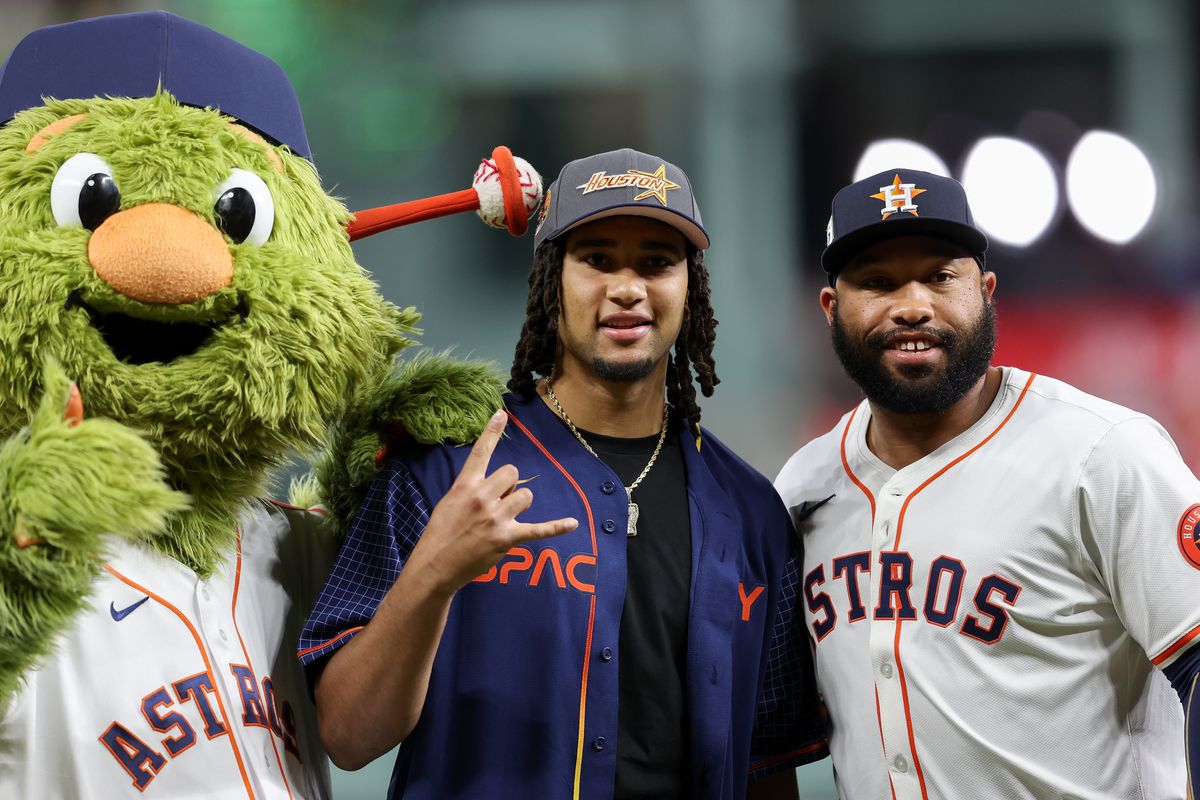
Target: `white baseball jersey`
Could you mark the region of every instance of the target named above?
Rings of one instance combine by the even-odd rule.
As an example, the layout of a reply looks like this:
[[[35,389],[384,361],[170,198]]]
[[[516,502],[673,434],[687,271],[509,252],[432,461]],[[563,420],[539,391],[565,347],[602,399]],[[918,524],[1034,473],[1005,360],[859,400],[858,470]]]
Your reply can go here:
[[[90,605],[59,638],[53,657],[32,672],[0,721],[0,798],[245,798],[295,800],[330,796],[327,760],[319,744],[314,712],[294,649],[304,621],[333,561],[333,542],[313,529],[311,513],[256,501],[239,515],[239,545],[208,579],[201,580],[187,567],[141,546],[114,537],[108,551],[111,557],[94,586]]]
[[[1200,516],[1200,484],[1184,464],[1166,433],[1155,421],[1049,378],[1006,367],[996,400],[975,425],[931,454],[899,471],[887,467],[866,446],[870,407],[865,401],[826,434],[805,446],[784,466],[776,485],[797,521],[805,552],[801,581],[819,686],[832,718],[831,750],[842,800],[998,799],[1153,800],[1186,796],[1182,705],[1160,670],[1200,638],[1200,551],[1191,535]]]

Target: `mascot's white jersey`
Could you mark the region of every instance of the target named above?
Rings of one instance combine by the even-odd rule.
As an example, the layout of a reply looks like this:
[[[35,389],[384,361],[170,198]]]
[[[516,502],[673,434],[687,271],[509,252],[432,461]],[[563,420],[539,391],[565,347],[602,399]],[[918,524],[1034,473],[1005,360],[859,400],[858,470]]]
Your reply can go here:
[[[997,799],[1161,800],[1186,796],[1182,705],[1158,666],[1166,666],[1200,638],[1200,550],[1193,536],[1200,514],[1200,483],[1182,462],[1168,435],[1153,420],[1042,376],[1007,368],[995,403],[975,425],[933,453],[898,472],[883,464],[865,445],[871,408],[865,401],[828,433],[805,446],[784,467],[775,484],[792,512],[805,549],[802,585],[821,692],[832,717],[831,750],[842,800]]]
[[[330,795],[327,760],[319,744],[314,712],[295,650],[301,628],[332,563],[335,543],[314,528],[312,513],[256,501],[239,516],[239,545],[208,580],[200,580],[189,568],[143,547],[113,538],[109,543],[110,559],[95,583],[90,605],[59,638],[48,662],[30,673],[0,722],[0,798],[261,798],[324,798]]]

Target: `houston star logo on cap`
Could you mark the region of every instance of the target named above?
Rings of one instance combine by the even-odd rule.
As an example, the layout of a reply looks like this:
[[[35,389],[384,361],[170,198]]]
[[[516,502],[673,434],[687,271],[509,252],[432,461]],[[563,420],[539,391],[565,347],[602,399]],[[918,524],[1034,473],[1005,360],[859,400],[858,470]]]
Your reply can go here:
[[[545,242],[557,239],[576,227],[598,219],[620,216],[640,216],[655,219],[679,230],[697,250],[706,250],[711,242],[703,227],[690,180],[679,167],[659,157],[627,148],[622,148],[576,159],[566,164],[548,190],[534,238],[535,249]],[[626,189],[614,192],[609,189]]]
[[[681,188],[680,184],[674,182],[667,178],[665,164],[661,164],[654,173],[630,168],[623,174],[609,175],[602,171],[592,174],[587,182],[576,187],[583,194],[615,188],[637,188],[645,190],[633,198],[634,202],[653,197],[664,206],[668,205],[667,192]]]
[[[928,190],[916,187],[916,183],[903,183],[899,174],[896,172],[892,184],[879,187],[879,193],[870,195],[871,198],[882,200],[885,205],[880,211],[882,219],[886,220],[893,214],[899,212],[910,213],[914,216],[919,216],[917,204],[912,199]]]

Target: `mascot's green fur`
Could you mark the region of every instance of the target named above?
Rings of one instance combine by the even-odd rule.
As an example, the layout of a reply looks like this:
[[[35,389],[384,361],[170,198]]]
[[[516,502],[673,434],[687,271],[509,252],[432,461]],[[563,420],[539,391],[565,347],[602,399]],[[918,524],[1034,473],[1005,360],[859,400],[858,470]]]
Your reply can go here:
[[[105,535],[128,536],[206,576],[235,543],[235,516],[248,499],[261,495],[270,472],[296,450],[312,448],[332,427],[338,456],[324,459],[320,471],[340,519],[350,515],[375,469],[375,457],[386,431],[398,425],[418,441],[471,440],[500,402],[501,384],[487,368],[429,355],[394,369],[393,356],[408,345],[418,313],[385,302],[353,256],[346,233],[348,210],[322,190],[312,163],[276,146],[280,172],[262,145],[239,133],[217,112],[180,105],[164,91],[152,98],[57,101],[23,112],[0,131],[0,437],[0,606],[0,702],[12,696],[23,674],[45,657],[82,605],[105,558]],[[275,200],[274,232],[262,246],[229,243],[234,265],[230,285],[198,301],[175,305],[145,303],[120,294],[97,275],[88,258],[90,230],[57,225],[51,209],[51,185],[62,162],[80,151],[97,154],[119,175],[121,208],[159,202],[186,208],[215,225],[213,191],[235,167],[252,171],[267,184]],[[212,328],[202,345],[166,362],[139,363],[121,351],[145,337],[161,341],[196,326]],[[26,146],[45,126],[78,113],[87,115],[31,153]],[[72,380],[78,387],[86,411],[80,425],[63,419]],[[107,335],[118,323],[135,332],[115,345]]]

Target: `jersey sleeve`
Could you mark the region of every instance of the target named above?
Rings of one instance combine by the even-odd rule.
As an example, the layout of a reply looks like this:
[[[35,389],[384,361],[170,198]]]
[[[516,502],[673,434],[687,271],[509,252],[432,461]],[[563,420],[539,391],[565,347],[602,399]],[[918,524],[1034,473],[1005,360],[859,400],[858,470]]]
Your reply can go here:
[[[349,641],[371,620],[387,592],[395,582],[428,521],[428,505],[408,468],[399,460],[391,459],[370,487],[359,511],[350,524],[346,539],[303,630],[297,654],[312,681],[315,668],[328,656]]]
[[[800,567],[802,556],[796,543],[786,563],[780,581],[762,688],[760,692],[750,753],[749,780],[757,780],[773,773],[818,760],[828,755],[826,736],[827,716],[817,693],[813,660],[802,611],[797,602]],[[789,519],[784,515],[781,522],[790,541],[796,541]]]
[[[1166,431],[1147,417],[1138,417],[1115,424],[1095,446],[1084,464],[1078,487],[1078,521],[1082,547],[1094,563],[1126,629],[1160,669],[1167,666],[1200,637],[1200,545],[1196,533],[1200,517],[1200,483],[1184,463]]]

